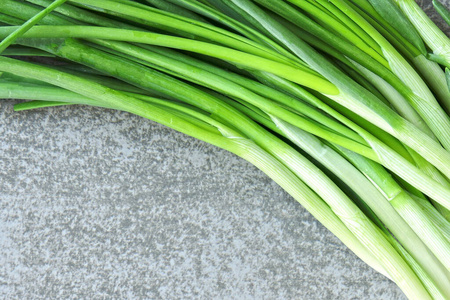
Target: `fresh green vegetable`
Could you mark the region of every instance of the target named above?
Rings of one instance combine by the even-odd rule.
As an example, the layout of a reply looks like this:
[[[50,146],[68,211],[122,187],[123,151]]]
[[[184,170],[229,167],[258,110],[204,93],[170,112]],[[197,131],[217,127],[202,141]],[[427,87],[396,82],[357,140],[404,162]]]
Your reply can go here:
[[[412,0],[247,0],[88,0],[30,0],[24,1],[2,0],[0,4],[0,98],[32,100],[14,105],[16,111],[81,104],[131,112],[227,150],[251,162],[275,181],[310,212],[366,263],[395,282],[409,299],[450,299],[450,93],[447,86],[449,75],[438,64],[449,65],[445,48],[448,39],[428,18]],[[41,62],[31,62],[9,57],[45,57]],[[441,3],[433,3],[444,18],[449,14]],[[426,46],[434,51],[429,55]]]

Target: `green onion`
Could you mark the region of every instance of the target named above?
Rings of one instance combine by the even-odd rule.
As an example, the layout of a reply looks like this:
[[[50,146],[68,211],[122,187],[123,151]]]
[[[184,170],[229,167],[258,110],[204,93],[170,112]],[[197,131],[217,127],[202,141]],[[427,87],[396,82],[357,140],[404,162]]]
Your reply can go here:
[[[444,72],[438,64],[449,65],[445,47],[449,40],[428,18],[412,0],[177,0],[70,0],[30,0],[24,1],[2,0],[0,6],[0,98],[30,100],[14,105],[15,111],[70,105],[88,105],[124,111],[152,120],[231,152],[249,161],[275,181],[366,263],[396,283],[409,299],[450,299],[450,110],[449,71]],[[439,3],[433,4],[445,19],[449,12]],[[6,56],[22,57],[29,62]],[[434,51],[428,55],[425,45]],[[42,57],[37,63],[33,57]]]

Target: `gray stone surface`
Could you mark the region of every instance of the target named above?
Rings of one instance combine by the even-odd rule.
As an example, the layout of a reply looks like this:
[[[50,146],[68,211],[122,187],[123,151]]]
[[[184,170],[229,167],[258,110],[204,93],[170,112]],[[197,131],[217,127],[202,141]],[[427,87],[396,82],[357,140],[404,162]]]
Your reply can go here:
[[[1,191],[0,244],[0,298],[19,299],[52,298],[130,298],[187,299],[191,298],[256,299],[399,299],[403,295],[394,284],[373,271],[358,259],[337,239],[266,176],[251,165],[229,153],[146,120],[124,113],[86,107],[64,107],[16,113],[12,111],[12,101],[0,102],[0,187]]]
[[[13,101],[0,101],[0,299],[272,299],[404,299],[403,293],[392,282],[373,271],[358,259],[338,240],[280,188],[254,167],[231,154],[146,120],[125,113],[87,107],[63,107],[16,113],[12,111]]]

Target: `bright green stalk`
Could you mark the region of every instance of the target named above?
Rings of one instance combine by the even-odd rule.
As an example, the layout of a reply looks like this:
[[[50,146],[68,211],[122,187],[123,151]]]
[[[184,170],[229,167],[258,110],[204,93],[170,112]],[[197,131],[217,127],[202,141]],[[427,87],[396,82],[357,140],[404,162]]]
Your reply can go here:
[[[168,1],[176,4],[186,8],[211,19],[221,23],[238,32],[250,39],[256,42],[259,42],[268,46],[272,48],[278,52],[292,59],[296,60],[297,58],[276,43],[259,32],[248,26],[214,9],[207,5],[195,0],[168,0]]]
[[[73,3],[85,4],[90,7],[95,6],[107,11],[112,11],[128,17],[134,21],[137,19],[147,21],[154,26],[161,25],[163,30],[171,28],[178,32],[180,31],[189,33],[221,44],[238,50],[246,52],[276,61],[295,65],[302,68],[298,61],[294,62],[266,47],[252,41],[241,36],[211,25],[165,12],[161,10],[151,8],[147,6],[141,5],[137,7],[117,2],[114,0],[72,0]],[[131,4],[135,2],[126,2]]]
[[[316,3],[325,10],[329,12],[337,19],[344,23],[348,27],[356,34],[375,50],[379,53],[382,54],[381,48],[378,45],[373,39],[352,20],[349,18],[332,4],[330,2],[323,0],[310,0],[308,1]]]
[[[190,11],[165,0],[145,0],[146,2],[159,9],[172,13],[196,20],[201,22],[208,23],[205,19],[201,17],[197,14],[193,13]]]
[[[308,2],[303,0],[287,0],[303,10],[308,13],[314,16],[318,23],[322,23],[324,25],[330,30],[335,31],[335,34],[339,34],[345,37],[349,41],[368,54],[379,61],[384,63],[385,59],[376,51],[373,49],[380,49],[378,45],[375,43],[368,44],[352,31],[345,25],[333,18],[331,18],[326,14],[312,5]]]
[[[294,67],[242,52],[213,44],[192,40],[165,35],[147,32],[142,32],[112,28],[106,28],[90,26],[37,26],[26,33],[23,38],[63,38],[70,37],[107,39],[143,43],[160,46],[166,46],[178,49],[190,51],[230,61],[249,68],[270,72],[298,83],[321,91],[325,93],[336,94],[338,92],[335,86],[322,78]],[[0,27],[0,38],[16,27],[9,26],[7,27]]]
[[[31,100],[33,101],[25,102],[14,105],[14,111],[22,111],[36,109],[42,108],[53,107],[63,106],[72,105],[72,103],[65,102],[38,100]]]
[[[334,131],[340,134],[360,143],[365,144],[364,140],[354,132],[341,124],[301,101],[258,82],[248,78],[220,68],[200,60],[169,49],[143,45],[140,48],[115,42],[101,42],[100,44],[108,45],[118,51],[126,53],[132,57],[140,58],[145,61],[156,64],[161,63],[166,57],[171,59],[173,64],[175,59],[180,64],[185,66],[185,70],[181,69],[182,72],[193,72],[198,68],[223,78],[222,81],[227,80],[239,85],[260,96],[270,99],[286,106],[324,125]],[[223,91],[223,93],[234,93],[234,97],[242,97],[241,91],[237,91],[238,86],[234,84],[234,87]],[[253,101],[252,98],[255,96],[249,95],[246,99],[251,102],[255,101],[259,102],[256,97]],[[191,79],[198,79],[197,74],[192,74]],[[173,71],[173,67],[165,66]],[[212,79],[210,75],[208,79]]]
[[[126,29],[138,30],[140,28],[135,26],[122,22],[112,19],[104,17],[101,15],[93,13],[89,11],[72,5],[68,3],[66,3],[56,9],[55,8],[55,12],[68,17],[75,20],[88,24],[93,24],[106,27],[116,27]],[[33,4],[42,6],[46,7],[52,0],[25,0],[28,2]]]
[[[0,42],[0,54],[10,45],[18,38],[21,36],[36,24],[43,18],[49,14],[53,10],[64,3],[64,2],[68,0],[55,0],[55,1],[42,11],[31,18],[21,26]]]

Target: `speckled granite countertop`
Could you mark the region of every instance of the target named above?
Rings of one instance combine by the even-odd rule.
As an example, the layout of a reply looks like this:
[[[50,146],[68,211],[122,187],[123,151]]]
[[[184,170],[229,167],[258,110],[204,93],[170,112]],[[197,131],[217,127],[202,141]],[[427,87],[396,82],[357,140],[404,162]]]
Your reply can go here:
[[[0,101],[0,299],[260,299],[405,299],[396,285],[369,268],[279,187],[253,166],[229,153],[146,120],[125,113],[87,107],[63,107],[16,113],[12,111],[13,101]],[[431,15],[431,8],[427,1],[425,6]]]

